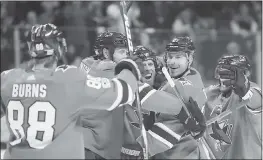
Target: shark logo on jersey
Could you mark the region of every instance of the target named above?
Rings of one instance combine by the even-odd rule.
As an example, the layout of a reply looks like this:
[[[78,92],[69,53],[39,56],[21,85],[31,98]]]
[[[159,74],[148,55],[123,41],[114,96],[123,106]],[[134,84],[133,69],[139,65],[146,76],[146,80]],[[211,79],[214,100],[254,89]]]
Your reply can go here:
[[[216,122],[212,124],[212,127],[213,133],[209,135],[216,140],[215,147],[217,151],[225,151],[228,146],[231,145],[232,141],[231,140],[231,135],[233,127],[233,124],[228,123],[229,119],[226,119],[219,122]]]

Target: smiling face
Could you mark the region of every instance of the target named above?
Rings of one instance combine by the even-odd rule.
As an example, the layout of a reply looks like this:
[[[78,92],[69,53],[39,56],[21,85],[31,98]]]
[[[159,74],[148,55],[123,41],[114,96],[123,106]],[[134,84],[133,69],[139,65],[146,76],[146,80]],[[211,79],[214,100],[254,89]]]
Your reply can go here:
[[[167,67],[169,72],[171,76],[172,77],[176,77],[180,75],[187,70],[190,65],[190,63],[189,58],[185,52],[180,51],[178,52],[171,52],[167,53],[166,57],[167,59]]]
[[[155,76],[156,74],[154,62],[152,60],[148,59],[148,60],[143,61],[143,73],[142,71],[143,78],[143,82],[147,83],[151,85],[153,85]]]

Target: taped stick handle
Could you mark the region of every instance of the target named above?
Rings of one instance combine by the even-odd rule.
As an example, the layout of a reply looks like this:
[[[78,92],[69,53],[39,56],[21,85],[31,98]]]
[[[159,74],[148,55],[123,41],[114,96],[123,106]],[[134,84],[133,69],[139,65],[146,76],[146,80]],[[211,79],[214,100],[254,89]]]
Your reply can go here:
[[[131,55],[133,52],[133,47],[131,35],[130,28],[129,19],[127,15],[127,13],[129,9],[131,6],[132,1],[121,1],[120,4],[120,8],[123,21],[125,29],[125,33],[127,38],[128,45],[128,49]],[[138,109],[139,115],[139,120],[141,131],[141,132],[143,139],[143,147],[142,145],[143,151],[144,159],[148,159],[149,158],[148,151],[148,145],[146,132],[145,128],[143,124],[142,109],[141,105],[141,101],[140,99],[138,89],[135,93],[136,100],[136,104]],[[137,85],[139,85],[138,83]]]

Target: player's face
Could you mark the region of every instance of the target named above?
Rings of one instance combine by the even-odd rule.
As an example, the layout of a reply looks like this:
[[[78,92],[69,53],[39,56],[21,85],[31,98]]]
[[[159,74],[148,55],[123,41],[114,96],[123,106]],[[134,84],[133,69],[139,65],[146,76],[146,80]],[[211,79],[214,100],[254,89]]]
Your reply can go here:
[[[222,83],[227,80],[225,79],[220,79],[222,78],[219,79],[220,85],[220,91],[223,93],[229,92],[231,89],[231,87],[230,86],[226,86]]]
[[[143,69],[142,74],[143,78],[142,79],[144,80],[142,81],[151,85],[153,85],[154,81],[154,78],[156,74],[155,69],[154,62],[151,60],[146,60],[144,61],[143,62]]]
[[[187,70],[189,65],[189,61],[186,53],[182,52],[170,52],[166,54],[167,58],[167,64],[168,70],[171,76],[172,77],[176,77],[178,76]]]
[[[128,49],[126,48],[116,48],[113,55],[113,61],[117,63],[121,60],[128,57]]]

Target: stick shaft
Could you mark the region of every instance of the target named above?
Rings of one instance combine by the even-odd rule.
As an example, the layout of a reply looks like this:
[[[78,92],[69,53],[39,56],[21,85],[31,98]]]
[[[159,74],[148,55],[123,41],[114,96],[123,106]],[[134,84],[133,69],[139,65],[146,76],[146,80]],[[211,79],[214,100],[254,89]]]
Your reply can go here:
[[[128,49],[130,54],[134,53],[133,52],[133,46],[131,36],[129,20],[127,14],[128,11],[131,6],[132,1],[128,1],[126,4],[126,1],[121,1],[120,3],[122,16],[124,24],[126,37],[127,37],[128,45]],[[145,128],[143,124],[142,110],[140,96],[139,98],[139,93],[137,90],[135,93],[136,105],[138,109],[139,115],[139,120],[141,131],[142,136],[143,138],[142,147],[143,151],[144,159],[148,159],[148,146],[146,132]]]

